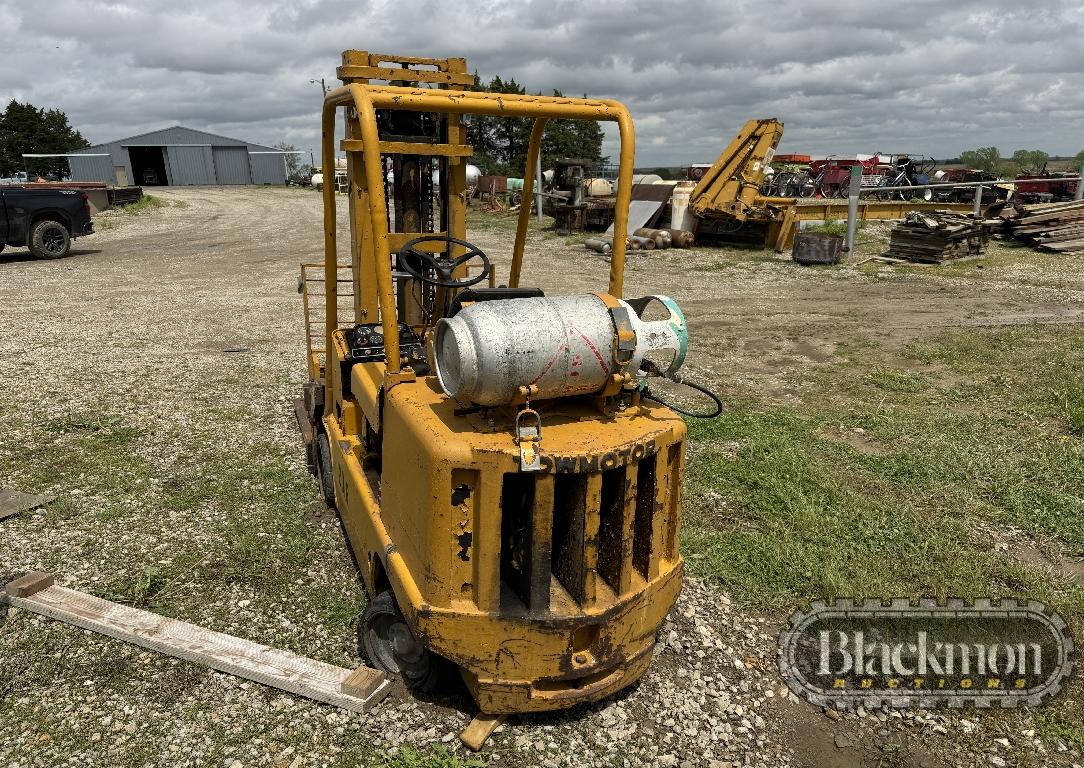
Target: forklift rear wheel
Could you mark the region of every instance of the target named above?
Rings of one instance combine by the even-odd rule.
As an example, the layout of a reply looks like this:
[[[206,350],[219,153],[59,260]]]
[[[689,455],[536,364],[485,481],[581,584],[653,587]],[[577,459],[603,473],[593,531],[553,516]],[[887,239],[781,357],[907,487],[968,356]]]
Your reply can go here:
[[[322,495],[327,506],[332,509],[336,509],[336,504],[331,465],[329,440],[326,433],[320,433],[316,439],[317,458],[317,477]]]
[[[410,688],[422,692],[433,692],[442,685],[449,662],[430,651],[415,637],[399,608],[391,590],[382,591],[369,603],[361,617],[358,628],[359,644],[365,656],[373,666],[392,676],[401,677]]]

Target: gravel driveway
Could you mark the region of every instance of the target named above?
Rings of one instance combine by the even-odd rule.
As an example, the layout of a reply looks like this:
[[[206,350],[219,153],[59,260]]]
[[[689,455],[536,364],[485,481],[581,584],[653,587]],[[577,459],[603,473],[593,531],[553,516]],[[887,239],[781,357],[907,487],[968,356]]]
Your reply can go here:
[[[290,406],[303,378],[304,347],[296,283],[298,262],[321,260],[320,201],[308,189],[174,188],[154,192],[170,205],[141,215],[107,214],[69,258],[43,263],[16,249],[0,259],[0,485],[58,497],[47,508],[0,522],[0,574],[36,569],[54,572],[63,584],[348,667],[358,664],[352,621],[365,603],[336,518],[323,507],[306,469]],[[470,702],[463,696],[421,701],[398,689],[368,716],[342,712],[11,609],[0,631],[0,765],[180,766],[436,765],[581,766],[965,766],[1014,764],[1016,753],[1037,755],[1042,764],[1072,764],[1079,756],[1036,741],[1027,715],[1007,716],[990,725],[962,718],[880,712],[831,717],[791,696],[774,671],[775,640],[782,617],[750,615],[708,582],[690,579],[660,638],[654,662],[641,684],[610,701],[556,715],[508,720],[480,757],[466,757],[454,736],[470,719]],[[822,271],[780,282],[756,269],[696,273],[717,258],[711,251],[673,252],[630,264],[628,294],[657,289],[683,297],[694,325],[691,369],[753,388],[784,391],[803,365],[816,365],[833,341],[792,338],[789,318],[771,312],[784,300],[837,331],[854,317],[854,306],[874,317],[881,290],[875,277],[856,277],[847,306],[826,304],[838,278]],[[575,245],[553,237],[533,246],[527,279],[569,290],[598,288],[607,266]],[[907,317],[985,317],[998,289],[965,300],[916,284],[910,305],[897,304],[878,322],[905,329]],[[1054,285],[1025,311],[1058,317],[1063,304]],[[478,243],[497,254],[511,249],[506,232],[476,231]]]

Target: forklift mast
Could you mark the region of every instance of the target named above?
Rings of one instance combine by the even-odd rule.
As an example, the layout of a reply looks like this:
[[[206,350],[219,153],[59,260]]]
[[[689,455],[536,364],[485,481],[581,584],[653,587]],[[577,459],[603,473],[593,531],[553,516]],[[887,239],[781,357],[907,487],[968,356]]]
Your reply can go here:
[[[396,254],[405,243],[424,234],[438,234],[464,239],[466,231],[465,215],[467,190],[466,165],[472,149],[465,143],[466,133],[460,114],[386,109],[377,109],[376,113],[387,220],[389,253]],[[344,111],[344,138],[339,146],[347,155],[347,174],[351,191],[349,205],[353,273],[354,315],[359,322],[377,322],[378,313],[375,275],[368,274],[366,266],[373,263],[371,228],[364,224],[369,215],[367,186],[361,161],[354,149],[361,145],[360,125],[354,109]],[[356,50],[345,51],[337,75],[345,86],[370,84],[374,80],[385,80],[396,86],[426,86],[443,89],[473,86],[474,76],[468,73],[465,58],[440,59],[377,54]],[[395,299],[399,322],[411,325],[427,325],[433,319],[425,316],[436,298],[432,289],[416,282],[399,279]]]

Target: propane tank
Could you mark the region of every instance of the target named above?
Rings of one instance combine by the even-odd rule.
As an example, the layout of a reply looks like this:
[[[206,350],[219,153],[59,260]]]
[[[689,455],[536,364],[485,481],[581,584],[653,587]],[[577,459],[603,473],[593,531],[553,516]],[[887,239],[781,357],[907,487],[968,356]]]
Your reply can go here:
[[[671,240],[674,247],[685,248],[693,247],[695,238],[693,233],[687,230],[673,229],[668,229],[667,231],[671,236]]]
[[[465,307],[453,316],[441,319],[436,325],[434,343],[434,364],[440,385],[447,396],[486,407],[513,403],[523,387],[533,386],[532,400],[598,393],[610,383],[612,374],[628,372],[636,375],[646,352],[670,349],[674,354],[666,375],[676,372],[683,362],[687,345],[687,328],[683,314],[674,301],[662,295],[624,301],[592,294],[549,298],[522,298],[479,302]],[[642,308],[656,300],[669,311],[669,318],[645,322],[634,307]],[[634,339],[618,345],[618,328],[632,331]]]
[[[644,250],[653,250],[656,246],[656,241],[647,237],[641,237],[634,235],[629,238],[630,242]]]
[[[656,247],[661,249],[671,247],[672,243],[672,239],[670,233],[666,230],[662,230],[650,228],[639,228],[632,233],[637,236],[649,238],[655,241]]]
[[[610,241],[599,238],[589,238],[584,243],[586,248],[606,255],[612,251],[612,242]]]

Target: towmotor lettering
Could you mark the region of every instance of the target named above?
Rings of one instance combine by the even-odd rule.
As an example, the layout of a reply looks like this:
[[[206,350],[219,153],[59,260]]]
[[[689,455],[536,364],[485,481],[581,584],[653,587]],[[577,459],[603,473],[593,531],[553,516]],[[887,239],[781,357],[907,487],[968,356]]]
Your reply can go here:
[[[613,469],[640,461],[656,452],[656,445],[654,439],[643,442],[627,445],[605,453],[577,455],[573,456],[560,456],[543,453],[540,457],[541,471],[548,473],[591,473]]]

